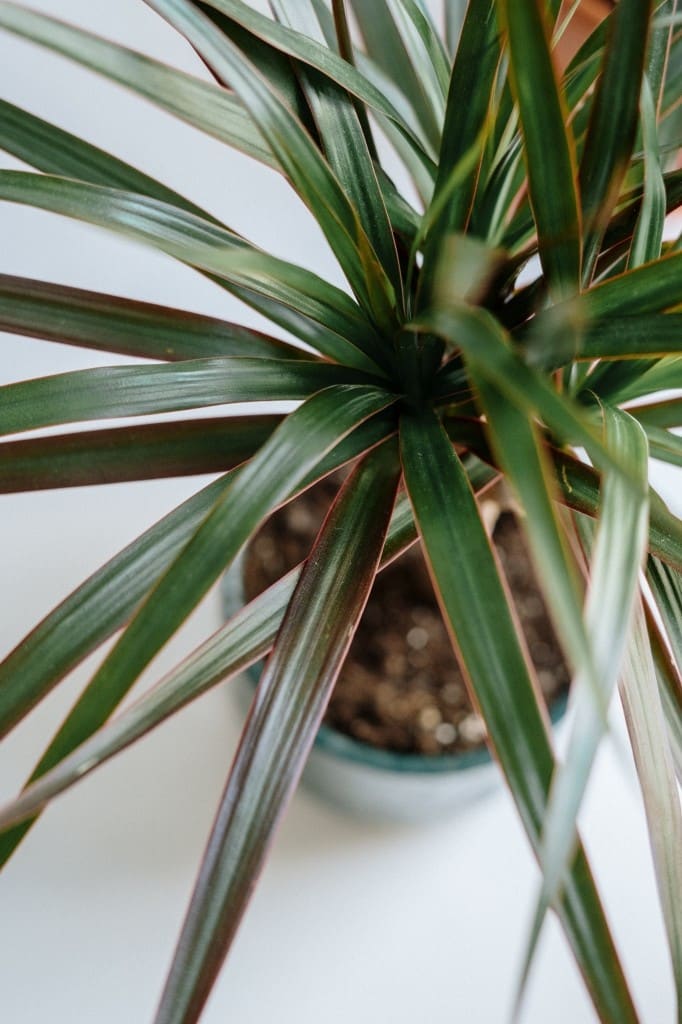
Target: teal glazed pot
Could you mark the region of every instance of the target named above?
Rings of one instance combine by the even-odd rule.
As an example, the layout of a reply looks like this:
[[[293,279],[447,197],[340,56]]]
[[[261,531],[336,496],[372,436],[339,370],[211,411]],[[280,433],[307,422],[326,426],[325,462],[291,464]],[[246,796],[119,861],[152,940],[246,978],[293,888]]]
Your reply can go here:
[[[452,814],[495,790],[501,780],[499,770],[485,746],[469,752],[453,755],[428,755],[391,752],[366,744],[323,724],[319,730],[301,780],[306,788],[338,809],[362,818],[387,822],[418,822]],[[242,578],[242,560],[238,559],[222,580],[221,595],[224,615],[229,618],[242,608],[245,602]],[[262,670],[262,662],[250,667],[235,683],[236,696],[244,712],[250,704]],[[557,724],[566,712],[567,697],[563,696],[553,703],[549,713],[553,723]]]

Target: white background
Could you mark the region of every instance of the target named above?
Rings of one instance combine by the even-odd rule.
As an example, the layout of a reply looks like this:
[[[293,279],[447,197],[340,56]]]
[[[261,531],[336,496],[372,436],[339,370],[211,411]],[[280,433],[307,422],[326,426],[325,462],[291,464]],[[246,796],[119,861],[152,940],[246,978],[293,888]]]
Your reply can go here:
[[[501,786],[495,795],[457,819],[419,827],[373,827],[338,816],[302,793],[295,798],[247,918],[204,1016],[207,1022],[303,1024],[344,1022],[405,1024],[436,1019],[492,1024],[507,1020],[538,875],[510,801]],[[239,717],[223,691],[211,694],[65,797],[44,817],[0,879],[0,1017],[13,1024],[132,1024],[150,1021],[236,739]],[[340,275],[315,225],[277,177],[120,90],[40,50],[0,34],[0,94],[133,162],[198,202],[254,241],[339,282]],[[6,652],[60,597],[147,526],[206,481],[197,479],[69,490],[1,498],[2,602],[0,649]],[[583,815],[586,842],[645,1024],[665,1024],[673,1019],[672,988],[636,780],[628,760],[611,743],[601,755]],[[7,206],[0,209],[0,270],[151,300],[259,324],[259,318],[185,268],[133,244],[46,214]],[[137,0],[37,0],[34,5],[201,75],[200,63],[169,28]],[[587,1024],[595,1019],[562,937],[554,925],[547,927],[522,1020],[527,1024]],[[4,746],[0,759],[2,795],[13,794],[93,667],[92,660],[63,685]],[[1,382],[113,361],[117,358],[2,335]],[[215,592],[147,673],[148,683],[220,623]],[[657,468],[656,479],[671,498],[675,478]],[[2,166],[20,166],[4,156]]]

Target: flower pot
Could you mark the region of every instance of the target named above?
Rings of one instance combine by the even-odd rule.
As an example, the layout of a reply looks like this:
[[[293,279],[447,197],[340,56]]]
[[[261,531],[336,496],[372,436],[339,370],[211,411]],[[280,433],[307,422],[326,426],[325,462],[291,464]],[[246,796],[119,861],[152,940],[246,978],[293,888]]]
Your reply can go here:
[[[484,742],[479,742],[471,749],[460,752],[420,753],[384,749],[370,742],[365,742],[325,723],[320,727],[302,778],[304,786],[341,810],[376,821],[418,821],[450,814],[482,797],[497,786],[500,777]],[[223,578],[222,595],[224,613],[228,618],[242,608],[246,600],[244,581],[244,558],[240,558]],[[251,667],[235,685],[235,692],[244,712],[251,702],[262,668],[261,662]],[[566,707],[565,688],[549,705],[550,718],[556,723],[563,715]]]

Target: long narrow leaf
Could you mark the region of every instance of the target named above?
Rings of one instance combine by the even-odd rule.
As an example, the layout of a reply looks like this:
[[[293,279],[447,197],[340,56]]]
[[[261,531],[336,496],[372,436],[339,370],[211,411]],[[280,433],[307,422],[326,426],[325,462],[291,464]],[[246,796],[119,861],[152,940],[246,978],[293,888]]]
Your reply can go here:
[[[533,349],[533,364],[547,370],[557,369],[569,359],[577,361],[612,360],[624,360],[639,361],[642,356],[662,357],[682,353],[682,314],[669,313],[622,316],[615,315],[593,320],[581,327],[576,337],[572,339],[571,350],[561,354],[544,344]],[[594,374],[589,377],[589,387],[599,394],[609,392],[609,379],[602,375],[598,377]],[[545,339],[545,327],[540,327],[533,335],[539,339]],[[548,328],[549,321],[546,317],[545,322]]]
[[[637,593],[639,572],[645,554],[648,508],[648,449],[643,429],[626,414],[606,407],[604,411],[607,443],[627,457],[640,476],[640,492],[636,492],[616,474],[607,474],[604,481],[601,515],[591,560],[590,581],[585,615],[594,653],[600,688],[598,696],[584,676],[575,681],[573,693],[575,716],[565,760],[555,771],[543,831],[540,857],[543,877],[540,895],[532,927],[526,962],[526,971],[538,939],[546,910],[554,903],[561,889],[575,846],[577,834],[576,820],[599,744],[607,727],[603,714],[618,680],[627,644],[629,627]]]
[[[584,280],[589,281],[601,238],[620,190],[635,140],[638,120],[641,85],[646,58],[652,0],[621,0],[612,17],[600,76],[598,81],[580,168],[580,190],[585,218],[585,237]]]
[[[628,267],[633,268],[658,259],[661,253],[666,212],[666,191],[663,177],[655,102],[646,73],[642,80],[640,107],[641,111],[641,132],[644,150],[644,180],[643,195],[628,257]],[[631,380],[635,380],[654,365],[649,361],[641,360],[627,367],[598,367],[596,372],[591,375],[590,386],[599,392],[609,393],[617,383],[618,391]]]
[[[424,253],[426,281],[423,302],[430,302],[429,275],[432,275],[442,242],[448,233],[462,231],[466,227],[475,191],[483,149],[481,143],[490,104],[490,93],[500,56],[495,0],[472,0],[467,10],[450,79],[436,182],[426,221],[431,224]]]
[[[653,557],[648,560],[647,567],[647,578],[651,587],[658,611],[663,623],[669,644],[674,654],[676,663],[682,666],[682,569],[672,567],[663,563],[660,559]]]
[[[633,268],[659,258],[661,251],[666,211],[666,196],[658,137],[655,103],[648,77],[644,75],[641,88],[641,127],[644,152],[644,189],[642,202],[634,234],[628,265]]]
[[[156,1024],[195,1024],[237,929],[273,835],[299,777],[368,596],[378,564],[398,482],[398,463],[395,445],[389,443],[367,457],[345,485],[330,514],[294,592],[260,685],[234,761],[195,887],[157,1015]]]
[[[643,612],[639,606],[620,684],[620,692],[640,783],[646,814],[655,870],[674,974],[678,1008],[682,1012],[682,815],[679,791]]]
[[[420,65],[415,66],[413,53],[400,31],[395,12],[388,3],[377,4],[371,0],[351,0],[351,6],[357,20],[368,51],[384,73],[401,91],[412,106],[424,134],[436,151],[440,137],[442,111],[433,105],[437,103],[437,94],[429,90],[429,83],[425,82],[420,72]]]
[[[667,641],[664,637],[660,626],[647,603],[645,609],[648,637],[655,668],[661,702],[666,722],[668,739],[678,780],[682,785],[682,675],[680,669],[671,654]]]
[[[558,498],[567,507],[595,519],[600,515],[602,480],[600,474],[592,467],[565,450],[550,447],[549,454],[553,464],[553,473],[558,486]],[[682,573],[682,521],[672,513],[660,496],[653,488],[649,488],[649,535],[648,542],[650,554],[678,573]],[[487,444],[482,423],[470,419],[464,420],[445,414],[443,425],[454,444],[464,444],[491,468],[496,468],[496,463]]]
[[[540,256],[550,292],[558,298],[576,293],[580,286],[581,262],[580,212],[576,181],[577,173],[571,139],[566,124],[566,111],[550,51],[549,27],[543,12],[543,0],[529,0],[525,3],[504,0],[501,4],[508,37],[511,80],[519,107],[529,185],[530,200],[537,228]]]
[[[0,493],[7,493],[209,473],[224,472],[253,455],[281,420],[280,416],[251,416],[158,423],[91,431],[76,431],[66,434],[0,444]]]
[[[659,313],[672,308],[682,303],[682,252],[672,252],[658,260],[626,272],[593,287],[582,294],[586,322],[592,319],[604,319],[612,315],[623,316]],[[538,321],[544,314],[539,313]]]
[[[267,43],[240,24],[227,17],[219,6],[196,0],[191,1],[216,25],[219,30],[234,41],[264,77],[274,88],[294,115],[299,119],[311,136],[316,137],[316,130],[307,101],[298,81],[294,62],[284,53]],[[220,85],[230,90],[229,82],[224,79],[219,69],[199,55]]]
[[[638,379],[627,372],[630,366],[628,362],[610,363],[613,370],[612,378],[607,381],[601,379],[595,383],[595,390],[598,386],[600,397],[605,396],[609,403],[614,405],[632,401],[645,396],[656,396],[662,392],[682,389],[682,356],[674,355],[652,361]],[[586,379],[585,387],[588,392],[587,399],[589,404],[589,393],[592,389],[592,376]],[[617,374],[618,369],[623,374]]]
[[[582,595],[574,560],[571,556],[554,505],[555,493],[558,489],[552,466],[539,438],[537,429],[530,418],[510,402],[481,375],[475,375],[475,382],[486,418],[491,443],[500,465],[515,491],[524,512],[523,523],[556,631],[576,677],[582,675],[597,694],[599,687],[592,644],[584,624],[582,612]]]
[[[401,33],[414,54],[414,63],[421,71],[423,77],[428,76],[432,83],[432,90],[440,107],[447,91],[450,74],[450,60],[445,46],[427,5],[421,0],[388,0],[389,5],[393,8]]]
[[[459,462],[433,413],[405,416],[401,419],[401,445],[406,483],[443,614],[488,729],[488,733],[534,849],[538,853],[553,761],[550,745],[527,662],[519,642],[499,574],[483,524]],[[618,1024],[637,1019],[583,855],[579,853],[559,913],[602,1020]]]
[[[166,563],[153,581],[153,587],[135,613],[129,626],[81,695],[48,746],[31,776],[33,781],[71,753],[106,721],[126,694],[139,672],[151,659],[166,637],[170,636],[218,576],[224,561],[229,562],[240,548],[249,523],[270,496],[284,486],[289,488],[288,498],[297,493],[315,473],[330,472],[311,453],[339,448],[339,436],[349,433],[348,423],[363,423],[370,411],[385,406],[387,399],[366,389],[331,389],[310,400],[272,435],[246,467],[233,473],[204,520],[172,562]],[[0,837],[0,864],[4,864],[27,834],[33,821],[19,825]],[[23,715],[37,698],[34,685],[33,693],[10,693],[7,713],[11,722]],[[257,464],[266,463],[274,459],[267,480]],[[342,414],[336,415],[338,398],[344,394],[347,399]],[[20,646],[14,653],[21,661],[25,652]],[[240,494],[248,493],[240,509]]]
[[[557,477],[563,492],[563,501],[569,507],[595,518],[600,514],[601,505],[600,492],[601,483],[599,475],[590,467],[565,452],[554,452],[557,471]],[[668,508],[657,493],[650,488],[649,493],[650,512],[649,547],[651,553],[678,571],[682,571],[682,522]]]
[[[11,103],[0,98],[0,148],[39,170],[96,184],[116,187],[150,196],[206,218],[211,219],[205,211],[173,190],[109,153]]]
[[[682,427],[682,398],[674,398],[643,405],[631,406],[627,410],[630,414],[646,427],[653,426],[660,428],[669,428]]]
[[[187,200],[131,166],[69,133],[10,105],[0,106],[0,144],[28,163],[46,173],[108,187],[120,188],[170,204],[221,227],[220,222]],[[289,284],[279,295],[270,294],[266,297],[261,286],[254,290],[236,286],[209,274],[215,282],[224,287],[274,321],[333,358],[338,358],[343,346],[316,317],[309,319],[308,298],[320,289],[320,281],[295,282],[290,277]],[[358,324],[355,329],[357,337],[362,338],[363,330]]]
[[[302,350],[257,331],[215,318],[166,307],[40,281],[0,274],[0,331],[131,356],[168,361],[225,356],[240,356],[294,359],[311,357]]]
[[[666,430],[644,424],[644,428],[648,439],[651,457],[682,468],[682,437]]]
[[[646,71],[651,90],[656,118],[660,116],[669,66],[669,59],[674,36],[678,3],[677,0],[664,0],[655,7],[655,15],[650,34]]]
[[[0,436],[63,423],[168,412],[237,402],[300,399],[334,384],[366,383],[364,375],[330,363],[241,357],[216,359],[188,360],[173,364],[109,367],[80,370],[6,385],[0,389]]]

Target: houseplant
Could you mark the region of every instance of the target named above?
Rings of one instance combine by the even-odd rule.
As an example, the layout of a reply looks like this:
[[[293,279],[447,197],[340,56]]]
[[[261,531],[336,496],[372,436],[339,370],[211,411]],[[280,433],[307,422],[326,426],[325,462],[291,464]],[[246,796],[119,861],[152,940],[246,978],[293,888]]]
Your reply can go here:
[[[652,843],[679,995],[680,985],[680,813],[673,766],[680,767],[680,524],[647,485],[647,454],[679,463],[680,401],[660,394],[679,386],[682,255],[661,240],[664,214],[679,204],[680,178],[657,139],[667,133],[677,104],[675,5],[622,0],[558,81],[548,39],[559,5],[470,2],[460,35],[453,5],[445,44],[415,3],[352,3],[370,57],[353,45],[342,4],[272,1],[279,24],[232,0],[152,0],[152,6],[184,34],[216,77],[209,86],[15,4],[0,3],[0,26],[72,57],[282,171],[316,217],[346,275],[354,297],[257,249],[175,193],[114,158],[4,102],[0,117],[0,145],[45,174],[0,171],[0,198],[58,212],[132,235],[202,271],[311,347],[313,351],[214,320],[6,276],[0,283],[2,329],[161,361],[14,384],[2,391],[0,426],[5,434],[100,418],[176,411],[251,399],[304,399],[289,416],[184,423],[3,442],[4,489],[14,490],[227,469],[227,473],[120,554],[50,615],[0,666],[0,720],[6,733],[78,662],[128,622],[21,795],[1,814],[3,858],[10,856],[31,820],[50,799],[196,696],[274,648],[233,766],[157,1019],[196,1021],[238,924],[270,837],[296,781],[378,566],[419,537],[488,733],[545,874],[529,954],[548,905],[558,912],[601,1019],[622,1022],[637,1019],[582,849],[575,850],[575,818],[597,746],[605,731],[605,706],[619,678],[651,827]],[[104,724],[137,677],[271,511],[336,466],[358,460],[306,565],[257,599],[132,709]],[[481,464],[505,475],[516,495],[561,642],[574,674],[575,723],[565,765],[556,769],[534,685],[465,470]],[[374,145],[385,136],[408,168],[424,211],[417,213],[382,168]],[[584,560],[590,582],[585,612],[568,545]],[[537,254],[540,268],[518,280]],[[645,556],[644,606],[638,595]],[[407,492],[394,501],[401,473]],[[448,46],[459,40],[452,69]]]

